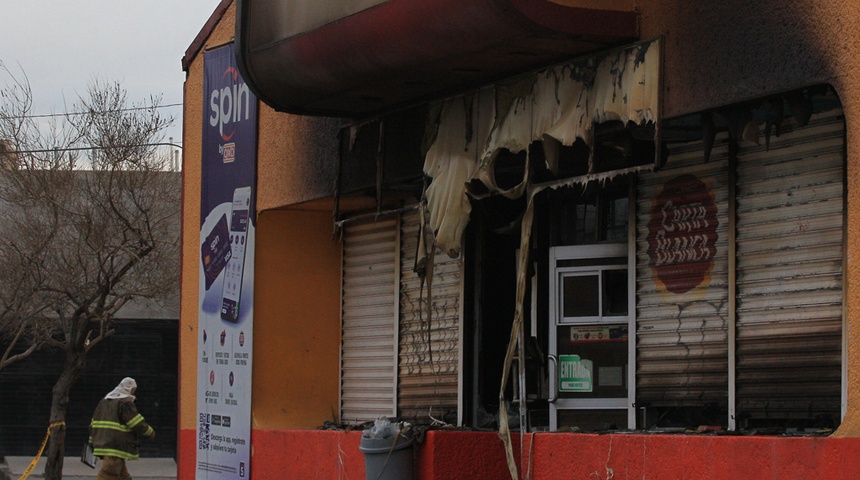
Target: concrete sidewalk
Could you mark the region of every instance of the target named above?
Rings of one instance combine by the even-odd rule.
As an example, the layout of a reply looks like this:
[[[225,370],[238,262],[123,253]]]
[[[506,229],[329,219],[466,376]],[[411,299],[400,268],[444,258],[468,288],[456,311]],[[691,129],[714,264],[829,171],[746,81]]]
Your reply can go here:
[[[128,470],[134,479],[159,480],[175,480],[177,477],[175,460],[171,458],[142,458],[138,460],[128,462]],[[93,469],[83,464],[78,457],[65,457],[63,471],[63,480],[94,480],[97,475],[99,464]],[[12,480],[18,480],[30,464],[33,458],[6,456],[5,463],[0,463],[0,472],[6,472]],[[28,479],[43,479],[46,458],[42,456]]]

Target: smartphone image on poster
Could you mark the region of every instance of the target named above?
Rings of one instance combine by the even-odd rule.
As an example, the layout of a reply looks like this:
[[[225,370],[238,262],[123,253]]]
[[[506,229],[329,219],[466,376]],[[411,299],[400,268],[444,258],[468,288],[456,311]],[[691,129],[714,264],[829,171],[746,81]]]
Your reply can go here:
[[[251,186],[235,189],[232,202],[232,208],[230,224],[229,238],[232,254],[224,270],[225,274],[223,284],[221,314],[223,320],[234,323],[238,322],[244,266],[249,217]]]
[[[201,261],[203,266],[205,282],[205,288],[207,292],[224,269],[232,256],[231,246],[229,242],[229,230],[227,216],[224,214],[209,233],[201,247]]]

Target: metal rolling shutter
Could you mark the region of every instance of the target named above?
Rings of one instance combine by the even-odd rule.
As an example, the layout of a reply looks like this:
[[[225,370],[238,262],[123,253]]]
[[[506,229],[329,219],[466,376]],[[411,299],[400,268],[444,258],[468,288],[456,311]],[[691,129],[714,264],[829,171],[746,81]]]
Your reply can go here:
[[[399,381],[398,406],[400,417],[416,424],[430,423],[430,416],[453,424],[458,422],[458,392],[460,356],[460,330],[461,264],[459,259],[452,259],[437,250],[435,258],[432,286],[432,301],[428,319],[426,284],[422,295],[420,278],[413,271],[418,242],[419,214],[413,212],[403,215],[401,259]]]
[[[343,240],[341,387],[341,422],[354,424],[373,420],[383,415],[393,418],[396,414],[397,330],[398,225],[396,219],[385,219],[377,221],[346,225]]]
[[[737,239],[738,264],[737,287],[737,418],[753,420],[750,425],[767,425],[767,419],[808,419],[826,417],[838,421],[840,413],[841,373],[842,299],[844,168],[844,119],[841,109],[815,115],[805,128],[797,128],[792,120],[786,124],[780,137],[772,138],[769,152],[764,145],[740,149],[738,162]]]
[[[636,403],[645,407],[701,407],[708,404],[727,405],[728,393],[728,193],[728,152],[726,135],[717,137],[709,163],[704,163],[702,141],[671,146],[667,164],[658,173],[639,175],[637,191],[637,258]],[[689,232],[689,218],[667,216],[665,226],[659,228],[654,222],[661,223],[658,200],[672,180],[689,174],[702,181],[713,193],[709,226],[716,220],[716,230],[711,232],[708,247],[712,249],[707,262],[695,261],[667,266],[661,273],[657,271],[660,256],[682,256],[692,251],[682,232],[686,226]],[[658,228],[676,233],[666,234],[668,241],[656,248],[650,240]],[[676,289],[674,293],[668,289],[669,282],[698,286],[687,291]],[[675,192],[674,203],[681,204],[689,192]],[[701,281],[689,272],[694,270],[705,271]]]

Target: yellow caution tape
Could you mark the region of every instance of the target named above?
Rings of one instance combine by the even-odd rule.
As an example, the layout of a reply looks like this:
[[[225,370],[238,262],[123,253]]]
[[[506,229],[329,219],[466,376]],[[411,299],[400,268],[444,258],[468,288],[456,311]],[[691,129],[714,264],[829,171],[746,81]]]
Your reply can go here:
[[[35,467],[45,448],[49,438],[51,434],[51,429],[57,427],[66,425],[64,421],[60,421],[49,425],[46,435],[39,450],[39,451],[28,467],[22,475],[18,480],[26,480],[32,472]]]

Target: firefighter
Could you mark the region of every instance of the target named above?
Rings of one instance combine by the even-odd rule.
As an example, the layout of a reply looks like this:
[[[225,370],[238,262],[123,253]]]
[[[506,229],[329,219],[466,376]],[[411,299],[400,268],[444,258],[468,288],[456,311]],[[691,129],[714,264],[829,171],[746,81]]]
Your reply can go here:
[[[93,446],[93,454],[103,460],[97,480],[132,480],[125,464],[127,460],[135,460],[139,458],[139,437],[155,438],[155,432],[138,411],[134,403],[137,385],[134,379],[127,377],[100,401],[95,410],[90,427],[90,442]]]

